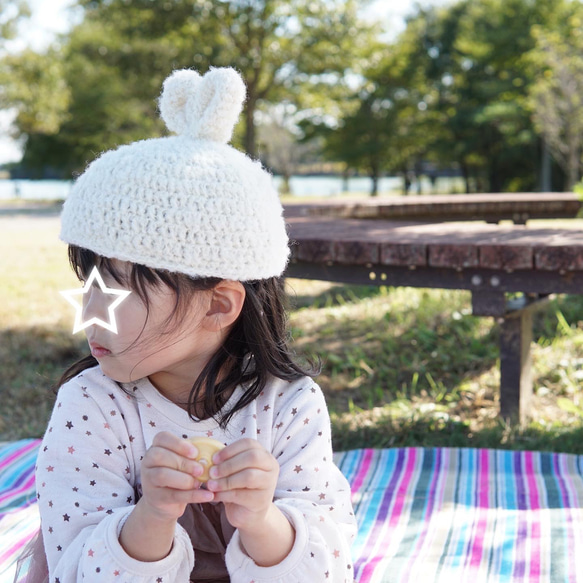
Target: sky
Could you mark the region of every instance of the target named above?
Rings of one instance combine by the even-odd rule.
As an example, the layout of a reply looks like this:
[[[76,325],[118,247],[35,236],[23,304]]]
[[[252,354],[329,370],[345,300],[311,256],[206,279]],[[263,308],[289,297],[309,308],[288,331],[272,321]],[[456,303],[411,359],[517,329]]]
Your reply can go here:
[[[7,45],[8,50],[17,52],[28,46],[38,51],[47,46],[59,33],[66,32],[79,16],[80,13],[67,9],[74,4],[74,0],[28,0],[33,16],[21,27],[19,36]],[[371,0],[370,6],[363,12],[363,17],[373,20],[380,20],[385,21],[391,34],[398,34],[405,26],[404,17],[411,12],[416,1],[421,4],[444,4],[450,0]],[[18,161],[21,157],[21,147],[9,136],[10,126],[15,112],[0,110],[0,164],[13,161]]]

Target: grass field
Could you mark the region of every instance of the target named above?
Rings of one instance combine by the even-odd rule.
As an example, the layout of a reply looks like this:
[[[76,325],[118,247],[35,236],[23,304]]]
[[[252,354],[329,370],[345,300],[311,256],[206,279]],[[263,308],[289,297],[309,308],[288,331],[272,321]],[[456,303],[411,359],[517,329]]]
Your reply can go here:
[[[559,296],[535,315],[533,348],[535,397],[533,421],[525,428],[507,426],[498,419],[498,328],[493,319],[472,317],[469,292],[381,287],[360,287],[289,279],[288,287],[293,308],[290,319],[295,348],[300,355],[321,358],[323,366],[319,381],[328,398],[337,449],[412,445],[497,447],[562,451],[583,453],[583,401],[580,390],[583,368],[583,296]],[[72,308],[57,292],[79,286],[67,263],[66,245],[58,240],[58,217],[50,208],[43,211],[0,213],[0,440],[42,436],[55,398],[51,388],[64,369],[87,351],[83,333],[72,336]],[[583,221],[569,221],[569,227],[583,228]]]

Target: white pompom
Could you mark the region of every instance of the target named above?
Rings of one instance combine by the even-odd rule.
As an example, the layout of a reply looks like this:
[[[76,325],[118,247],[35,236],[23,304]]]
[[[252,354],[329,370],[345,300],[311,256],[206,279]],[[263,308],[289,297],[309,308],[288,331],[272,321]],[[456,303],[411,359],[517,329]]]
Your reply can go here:
[[[173,72],[165,81],[159,103],[161,115],[169,130],[196,139],[207,139],[227,144],[231,139],[234,127],[241,112],[246,95],[245,85],[239,73],[234,68],[211,68],[202,78],[196,71],[187,69]]]

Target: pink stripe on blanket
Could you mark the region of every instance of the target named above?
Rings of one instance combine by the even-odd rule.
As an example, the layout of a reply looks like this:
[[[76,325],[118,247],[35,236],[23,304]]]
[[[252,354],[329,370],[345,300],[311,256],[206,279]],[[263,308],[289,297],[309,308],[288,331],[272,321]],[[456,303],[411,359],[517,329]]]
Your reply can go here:
[[[399,521],[403,519],[402,513],[405,499],[414,473],[416,462],[416,448],[407,448],[401,451],[406,452],[407,460],[404,470],[399,481],[399,485],[394,498],[394,502],[392,510],[388,519],[388,530],[390,531],[396,527]],[[375,557],[369,561],[364,569],[358,583],[369,583],[373,577],[376,566],[383,559],[386,550],[392,541],[390,537],[383,540],[376,553]],[[372,549],[377,541],[377,537],[378,531],[384,527],[384,516],[388,510],[391,500],[393,496],[384,497],[381,506],[381,511],[377,517],[376,523],[365,550],[365,556],[372,554]],[[390,485],[386,493],[389,494],[395,490]],[[402,463],[402,457],[397,464]]]

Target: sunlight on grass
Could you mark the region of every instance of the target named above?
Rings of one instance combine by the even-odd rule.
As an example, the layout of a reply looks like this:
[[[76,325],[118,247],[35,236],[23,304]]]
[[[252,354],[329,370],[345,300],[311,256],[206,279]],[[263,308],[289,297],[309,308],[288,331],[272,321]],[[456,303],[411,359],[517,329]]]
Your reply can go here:
[[[298,350],[309,355],[318,354],[323,360],[323,369],[318,381],[326,392],[335,433],[335,446],[339,448],[400,445],[479,445],[483,447],[531,447],[583,451],[580,440],[568,436],[579,431],[583,420],[575,408],[561,407],[558,399],[565,394],[576,403],[583,359],[583,298],[560,296],[535,315],[532,351],[534,386],[533,421],[524,431],[506,427],[499,419],[499,374],[498,329],[494,319],[472,317],[470,293],[462,291],[372,287],[347,287],[331,283],[289,281],[297,308],[290,318]],[[545,444],[545,430],[549,439]]]
[[[336,449],[411,445],[505,447],[583,452],[581,381],[583,377],[583,296],[560,296],[535,315],[532,352],[534,388],[533,422],[524,429],[507,426],[498,419],[499,383],[498,329],[494,319],[472,317],[470,293],[462,291],[432,290],[375,286],[347,286],[328,282],[287,279],[287,286],[291,307],[290,321],[294,347],[300,356],[320,357],[323,367],[318,380],[328,399]],[[58,240],[58,217],[0,217],[0,273],[7,275],[0,279],[0,399],[0,440],[42,436],[55,398],[50,389],[66,368],[86,352],[84,334],[71,335],[73,316],[70,305],[57,292],[79,286],[67,260],[66,245]]]
[[[56,325],[70,320],[69,308],[58,291],[78,286],[78,281],[69,266],[66,252],[67,246],[58,239],[58,223],[55,219],[33,218],[17,220],[21,227],[16,229],[12,218],[1,218],[0,223],[0,272],[8,276],[0,278],[0,322],[3,328],[7,327],[30,324]]]

